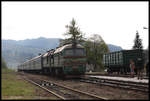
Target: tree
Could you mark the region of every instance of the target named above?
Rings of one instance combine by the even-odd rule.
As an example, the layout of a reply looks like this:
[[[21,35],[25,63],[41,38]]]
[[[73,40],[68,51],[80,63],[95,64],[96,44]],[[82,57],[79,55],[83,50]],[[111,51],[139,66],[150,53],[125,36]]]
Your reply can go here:
[[[74,17],[70,23],[70,25],[66,25],[67,31],[64,35],[67,36],[69,36],[69,38],[62,40],[63,39],[60,40],[61,46],[62,44],[71,43],[76,43],[74,44],[78,43],[83,42],[83,35],[84,35],[80,30],[80,29],[76,24],[76,20],[75,22]]]
[[[135,37],[133,49],[143,49],[142,41],[143,40],[139,38],[139,34],[137,30],[136,35],[136,37]]]
[[[7,65],[3,58],[2,59],[2,68],[7,68]]]
[[[87,56],[87,60],[88,64],[92,64],[94,65],[94,69],[95,71],[99,71],[104,69],[103,63],[102,62],[104,53],[110,52],[109,51],[108,46],[107,46],[101,36],[96,34],[93,34],[92,37],[89,38],[85,43],[85,47]]]

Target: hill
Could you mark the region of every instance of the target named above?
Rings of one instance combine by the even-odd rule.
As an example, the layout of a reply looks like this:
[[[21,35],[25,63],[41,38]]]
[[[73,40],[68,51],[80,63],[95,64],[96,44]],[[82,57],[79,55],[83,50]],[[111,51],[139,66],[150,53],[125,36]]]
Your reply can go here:
[[[17,40],[2,40],[2,43],[6,44],[10,44],[24,46],[32,48],[36,48],[49,49],[54,48],[59,45],[59,38],[48,38],[40,37],[36,39],[30,39],[15,41]]]

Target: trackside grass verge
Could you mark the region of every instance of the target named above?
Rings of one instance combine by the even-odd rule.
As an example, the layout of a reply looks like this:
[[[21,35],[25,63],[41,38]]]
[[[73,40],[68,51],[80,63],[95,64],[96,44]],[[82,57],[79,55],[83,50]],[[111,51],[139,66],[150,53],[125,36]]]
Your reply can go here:
[[[16,72],[12,70],[6,69],[2,69],[2,73],[1,77],[2,75],[1,81],[2,81],[1,85],[2,83],[1,89],[2,87],[2,99],[43,99],[41,95],[40,96],[40,92],[42,93],[40,89],[39,91],[39,88],[31,84],[26,81],[21,79],[17,74],[16,76]],[[36,93],[38,92],[39,94]]]

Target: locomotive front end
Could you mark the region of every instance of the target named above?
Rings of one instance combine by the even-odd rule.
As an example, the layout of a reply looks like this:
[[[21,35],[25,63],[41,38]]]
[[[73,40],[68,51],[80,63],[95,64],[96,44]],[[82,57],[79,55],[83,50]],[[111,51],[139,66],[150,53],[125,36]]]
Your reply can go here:
[[[65,49],[64,54],[64,74],[69,75],[83,75],[85,73],[86,69],[86,56],[85,49],[80,47],[80,48],[78,47],[76,48],[69,48]]]

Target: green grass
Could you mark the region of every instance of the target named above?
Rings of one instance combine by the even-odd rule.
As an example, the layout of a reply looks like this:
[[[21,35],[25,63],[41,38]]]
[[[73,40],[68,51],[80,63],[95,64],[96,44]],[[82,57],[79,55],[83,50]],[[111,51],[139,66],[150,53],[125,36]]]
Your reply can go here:
[[[26,83],[28,82],[20,79],[17,79],[17,75],[14,74],[16,73],[12,70],[7,69],[3,69],[2,72],[2,96],[26,96],[33,95],[35,87],[32,85],[28,83]]]
[[[37,95],[36,94],[36,90],[39,89],[38,87],[33,85],[22,79],[17,75],[16,76],[16,72],[12,70],[8,69],[2,69],[2,87],[1,85],[2,92],[1,90],[2,94],[2,99],[44,99],[44,98]]]
[[[6,80],[2,80],[2,96],[25,96],[23,95],[27,96],[32,95],[33,92],[34,94],[34,89],[31,85],[27,83],[22,81],[18,81],[14,79],[4,79]],[[13,78],[11,76],[8,77]]]
[[[9,73],[16,72],[14,70],[5,68],[2,68],[2,73]]]

